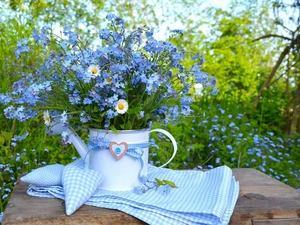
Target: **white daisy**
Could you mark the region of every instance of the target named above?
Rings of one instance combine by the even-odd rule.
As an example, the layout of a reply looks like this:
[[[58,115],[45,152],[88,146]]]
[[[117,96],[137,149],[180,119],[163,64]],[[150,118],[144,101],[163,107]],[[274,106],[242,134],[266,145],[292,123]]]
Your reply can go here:
[[[194,94],[196,97],[200,97],[203,96],[203,92],[204,88],[202,84],[200,83],[196,83],[194,86],[195,92],[194,90]]]
[[[120,101],[119,99],[115,108],[118,113],[120,114],[124,114],[128,109],[128,104],[126,100],[122,99],[120,99]]]
[[[89,71],[92,75],[92,77],[96,77],[100,75],[100,69],[98,65],[95,65],[93,64],[89,66],[88,69],[88,73]]]
[[[43,112],[43,116],[45,123],[46,126],[50,126],[51,122],[50,116],[48,110]]]
[[[105,84],[111,84],[112,82],[112,78],[106,78],[104,81]]]

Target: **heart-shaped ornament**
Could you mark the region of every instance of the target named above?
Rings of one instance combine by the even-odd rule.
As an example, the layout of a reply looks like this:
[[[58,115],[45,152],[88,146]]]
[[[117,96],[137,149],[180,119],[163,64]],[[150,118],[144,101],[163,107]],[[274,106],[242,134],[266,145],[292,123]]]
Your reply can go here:
[[[126,142],[122,142],[118,144],[117,142],[112,142],[109,144],[109,148],[112,155],[118,160],[122,158],[126,153],[128,149],[128,144]]]
[[[88,169],[83,169],[73,165],[69,163],[65,168],[62,175],[62,181],[65,197],[66,214],[69,215],[73,214],[76,210],[88,201],[91,196],[95,193],[99,186],[102,182],[103,178],[101,174],[94,170]]]

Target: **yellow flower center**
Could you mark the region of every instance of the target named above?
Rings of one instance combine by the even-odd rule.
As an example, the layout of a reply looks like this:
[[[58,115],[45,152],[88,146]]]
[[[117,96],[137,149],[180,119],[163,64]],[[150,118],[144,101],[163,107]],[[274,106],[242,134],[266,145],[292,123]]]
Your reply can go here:
[[[108,78],[105,80],[109,83],[111,83],[112,79],[113,78]]]
[[[123,103],[119,103],[118,106],[119,109],[122,110],[123,110],[125,106],[124,105]]]
[[[46,122],[47,121],[51,120],[50,119],[50,118],[47,114],[45,117]]]
[[[94,68],[91,70],[93,74],[96,74],[97,73],[97,69],[95,68]]]

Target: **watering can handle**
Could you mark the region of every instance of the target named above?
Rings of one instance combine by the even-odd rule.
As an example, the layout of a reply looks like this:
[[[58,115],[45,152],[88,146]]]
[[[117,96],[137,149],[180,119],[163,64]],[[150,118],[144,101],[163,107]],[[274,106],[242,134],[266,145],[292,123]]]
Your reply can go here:
[[[168,131],[161,129],[154,129],[149,132],[150,133],[154,132],[158,132],[162,133],[168,137],[171,141],[173,145],[174,149],[173,155],[172,156],[166,163],[159,167],[160,168],[164,167],[172,161],[175,156],[177,152],[177,144],[174,138]]]

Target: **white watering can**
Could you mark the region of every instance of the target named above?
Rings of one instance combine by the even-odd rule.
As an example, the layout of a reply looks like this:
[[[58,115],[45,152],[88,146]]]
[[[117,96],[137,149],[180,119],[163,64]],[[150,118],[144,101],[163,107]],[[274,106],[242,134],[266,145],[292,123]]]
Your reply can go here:
[[[118,135],[111,131],[105,130],[90,129],[89,136],[90,140],[93,139],[102,138],[106,140],[107,148],[103,149],[99,148],[96,150],[91,149],[91,147],[86,145],[84,142],[70,127],[62,126],[60,122],[54,123],[53,124],[47,133],[50,135],[62,134],[66,130],[70,141],[73,144],[83,160],[86,168],[95,170],[103,175],[103,181],[99,188],[101,189],[119,191],[131,190],[140,185],[141,178],[148,175],[148,157],[149,153],[148,149],[149,137],[150,133],[155,132],[159,132],[167,136],[172,142],[174,149],[172,157],[164,164],[159,167],[164,167],[172,161],[177,152],[177,145],[173,136],[168,132],[162,129],[155,129],[151,130],[147,129],[139,130],[130,130],[118,131]]]

